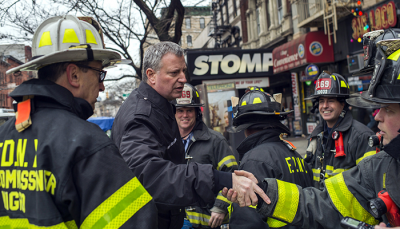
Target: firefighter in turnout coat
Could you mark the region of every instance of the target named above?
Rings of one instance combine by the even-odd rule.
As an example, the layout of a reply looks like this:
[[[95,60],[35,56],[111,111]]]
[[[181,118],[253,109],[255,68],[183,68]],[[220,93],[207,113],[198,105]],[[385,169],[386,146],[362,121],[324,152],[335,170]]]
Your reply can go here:
[[[309,145],[307,149],[306,160],[312,167],[313,173],[314,186],[323,190],[325,180],[337,174],[347,170],[353,167],[366,157],[376,153],[376,149],[368,147],[368,140],[370,136],[374,134],[371,129],[359,122],[353,119],[345,100],[349,95],[349,91],[347,82],[341,75],[334,73],[322,72],[318,78],[315,88],[315,94],[306,99],[316,99],[319,107],[319,112],[323,121],[319,123],[309,137]]]
[[[289,129],[280,122],[288,116],[286,115],[294,111],[281,112],[281,104],[268,94],[263,92],[261,88],[253,87],[253,89],[245,94],[240,100],[237,106],[233,121],[233,125],[238,132],[244,130],[246,137],[237,149],[241,159],[239,169],[251,172],[259,179],[266,178],[275,178],[289,182],[294,183],[303,187],[308,187],[312,186],[312,170],[300,155],[296,151],[296,147],[291,143],[283,139],[283,136],[290,133]],[[236,204],[232,204],[233,209],[229,225],[231,229],[264,228],[296,228],[285,223],[271,218],[264,220],[257,214],[254,208],[249,207],[245,208],[241,208]]]
[[[275,179],[266,178],[260,185],[270,198],[272,203],[268,204],[259,202],[257,206],[257,211],[264,219],[271,217],[302,228],[342,228],[340,221],[345,217],[351,217],[371,225],[377,225],[381,220],[393,227],[400,227],[399,209],[400,205],[400,155],[399,151],[400,145],[400,93],[400,48],[399,29],[367,32],[363,37],[364,43],[365,68],[359,73],[372,75],[371,83],[368,90],[357,96],[346,100],[350,105],[363,108],[380,109],[374,120],[378,121],[383,148],[379,153],[365,158],[354,167],[325,181],[325,190],[314,188],[303,188],[294,184]],[[232,190],[224,189],[223,193],[230,200],[235,202],[237,194]],[[244,171],[237,174],[245,175]]]
[[[215,170],[232,172],[238,168],[234,154],[227,141],[220,133],[208,128],[202,120],[202,113],[200,107],[204,106],[200,101],[200,97],[196,88],[189,84],[185,84],[181,97],[175,100],[176,111],[175,115],[183,143],[185,147],[185,159],[189,162],[194,162],[202,164],[211,164]],[[210,208],[206,208],[198,206],[191,206],[186,208],[186,214],[187,218],[195,228],[213,228],[218,227],[223,223],[228,223],[228,206],[232,203],[219,193],[216,197],[214,205]]]
[[[8,71],[8,74],[20,71],[38,71],[38,79],[27,80],[13,90],[10,95],[17,103],[17,116],[0,127],[1,166],[0,171],[1,183],[0,228],[157,228],[157,209],[153,199],[127,166],[115,145],[103,131],[96,125],[85,120],[92,115],[99,91],[104,91],[103,81],[106,75],[103,68],[121,60],[119,53],[104,49],[100,27],[92,27],[97,24],[91,19],[86,18],[90,23],[83,21],[71,15],[50,17],[42,23],[34,33],[32,48],[34,59]]]

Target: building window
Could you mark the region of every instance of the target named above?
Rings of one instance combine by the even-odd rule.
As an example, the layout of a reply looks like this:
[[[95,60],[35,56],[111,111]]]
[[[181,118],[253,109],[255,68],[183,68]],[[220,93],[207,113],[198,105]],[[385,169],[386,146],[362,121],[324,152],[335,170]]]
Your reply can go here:
[[[187,37],[187,45],[188,47],[192,47],[192,37],[193,36],[189,35]]]
[[[205,19],[204,18],[200,18],[200,27],[201,29],[205,28]]]
[[[261,30],[260,25],[260,10],[258,7],[256,10],[256,16],[257,30],[257,34],[260,34]]]
[[[278,23],[281,24],[283,16],[283,11],[282,0],[277,0],[278,10]]]
[[[187,18],[185,19],[186,29],[190,29],[191,27],[191,19],[189,18]]]

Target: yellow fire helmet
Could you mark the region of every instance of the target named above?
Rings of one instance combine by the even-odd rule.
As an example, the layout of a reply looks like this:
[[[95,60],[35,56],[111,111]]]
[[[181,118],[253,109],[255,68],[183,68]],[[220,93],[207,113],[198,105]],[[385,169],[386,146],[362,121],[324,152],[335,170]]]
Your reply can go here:
[[[32,42],[32,53],[33,57],[31,61],[7,71],[8,74],[20,71],[35,71],[45,66],[52,64],[64,62],[87,61],[97,60],[102,62],[103,67],[111,66],[117,63],[130,63],[130,60],[121,60],[120,54],[114,51],[105,49],[102,37],[102,29],[95,20],[85,17],[81,20],[74,16],[70,15],[58,16],[49,18],[40,24],[34,34]]]

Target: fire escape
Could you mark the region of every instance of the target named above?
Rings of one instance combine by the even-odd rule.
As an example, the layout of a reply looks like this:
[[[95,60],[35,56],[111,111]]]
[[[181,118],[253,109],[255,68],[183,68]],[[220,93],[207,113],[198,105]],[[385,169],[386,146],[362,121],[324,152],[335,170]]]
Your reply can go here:
[[[209,32],[208,36],[213,37],[215,41],[214,48],[233,47],[239,47],[240,42],[242,38],[240,36],[240,28],[236,26],[232,27],[229,23],[229,17],[228,13],[227,0],[220,0],[217,2],[212,2],[212,6],[211,11],[212,9],[213,16],[210,22],[209,28]],[[224,18],[223,8],[225,7],[226,18],[227,20],[225,23]],[[220,14],[220,23],[218,23],[218,14]]]
[[[338,20],[350,14],[351,14],[350,8],[354,7],[355,3],[354,0],[298,0],[297,3],[299,5],[298,10],[299,20],[298,27],[306,28],[313,27],[324,27],[324,31],[328,36],[329,45],[333,44],[331,36],[333,35],[333,42],[336,43],[337,41],[336,36],[336,32],[338,29]]]

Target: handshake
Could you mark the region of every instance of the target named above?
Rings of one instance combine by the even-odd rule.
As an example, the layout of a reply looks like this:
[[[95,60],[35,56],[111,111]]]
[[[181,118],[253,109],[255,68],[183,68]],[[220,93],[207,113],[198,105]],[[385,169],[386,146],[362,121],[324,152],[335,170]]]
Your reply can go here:
[[[256,206],[259,202],[257,195],[262,199],[265,203],[270,204],[271,202],[269,198],[265,193],[263,189],[259,187],[257,180],[253,174],[242,170],[236,170],[232,175],[232,188],[228,190],[229,189],[225,187],[222,191],[222,195],[226,197],[230,201],[239,204],[240,207],[246,207],[251,205]]]

